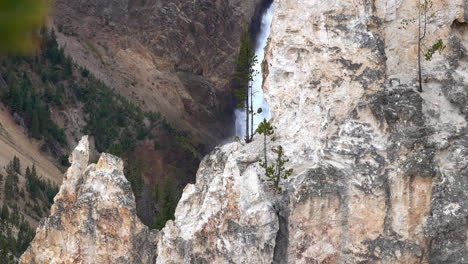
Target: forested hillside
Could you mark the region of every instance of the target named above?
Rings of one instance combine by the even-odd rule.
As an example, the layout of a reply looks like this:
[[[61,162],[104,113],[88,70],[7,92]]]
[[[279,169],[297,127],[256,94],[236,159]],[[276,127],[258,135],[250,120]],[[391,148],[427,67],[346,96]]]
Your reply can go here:
[[[16,259],[26,250],[29,244],[34,237],[34,230],[37,223],[44,217],[48,215],[54,197],[58,191],[58,186],[43,178],[38,174],[35,166],[30,167],[28,166],[24,167],[19,158],[15,156],[7,165],[4,169],[0,169],[0,200],[2,203],[0,215],[0,258],[5,264],[16,263]]]
[[[154,227],[161,227],[167,219],[172,218],[174,209],[183,187],[189,182],[193,181],[198,163],[204,146],[193,143],[189,133],[177,130],[159,113],[142,111],[137,105],[133,104],[97,79],[85,68],[80,67],[59,47],[54,30],[44,28],[41,30],[42,42],[40,51],[35,56],[0,56],[0,101],[5,105],[17,124],[24,128],[30,138],[40,142],[42,153],[51,155],[56,160],[56,164],[63,169],[67,167],[69,151],[83,134],[90,134],[94,139],[95,151],[112,153],[125,159],[125,175],[131,183],[137,202],[138,214],[145,224]],[[38,196],[35,188],[23,188],[25,193],[31,196]],[[23,171],[27,177],[31,173]],[[8,208],[13,209],[9,204]]]

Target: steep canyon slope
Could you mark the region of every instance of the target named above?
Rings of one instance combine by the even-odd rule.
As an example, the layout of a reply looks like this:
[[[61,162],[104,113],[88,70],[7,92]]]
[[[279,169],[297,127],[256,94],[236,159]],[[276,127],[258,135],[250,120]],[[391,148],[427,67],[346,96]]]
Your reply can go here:
[[[134,256],[140,256],[148,263],[468,263],[468,157],[468,81],[467,1],[434,1],[435,16],[428,28],[428,43],[442,38],[448,47],[442,54],[436,54],[431,62],[423,62],[424,93],[417,93],[417,27],[411,24],[406,30],[400,29],[401,21],[417,15],[416,0],[363,1],[277,0],[264,67],[264,91],[271,110],[276,139],[270,146],[282,145],[290,161],[286,167],[294,169],[293,175],[283,183],[284,193],[275,193],[264,181],[263,170],[257,162],[262,156],[263,139],[257,136],[251,144],[235,142],[218,147],[203,159],[197,174],[197,183],[186,187],[177,207],[174,221],[169,221],[162,230],[149,232],[135,217],[133,201],[128,195],[128,184],[120,180],[121,165],[90,165],[86,171],[83,165],[74,177],[78,180],[63,185],[58,197],[63,197],[72,187],[82,194],[79,199],[56,200],[51,217],[44,221],[32,245],[22,258],[22,263],[72,263],[73,259],[83,262],[98,253],[120,263],[139,263]],[[121,229],[116,227],[116,219],[121,219],[131,227]],[[71,247],[61,248],[61,237],[67,237]],[[112,199],[123,192],[126,199]],[[105,154],[100,160],[115,160]],[[107,180],[109,188],[99,187]],[[270,160],[274,158],[273,150],[269,150]]]
[[[190,131],[200,141],[208,145],[215,145],[231,133],[232,108],[231,78],[235,67],[234,59],[239,48],[240,34],[245,23],[249,23],[254,15],[255,10],[261,7],[260,0],[241,1],[237,0],[221,1],[162,1],[158,0],[82,1],[58,0],[55,4],[54,24],[60,32],[60,41],[68,54],[81,65],[86,66],[93,74],[133,102],[141,105],[143,109],[162,113],[178,129]]]

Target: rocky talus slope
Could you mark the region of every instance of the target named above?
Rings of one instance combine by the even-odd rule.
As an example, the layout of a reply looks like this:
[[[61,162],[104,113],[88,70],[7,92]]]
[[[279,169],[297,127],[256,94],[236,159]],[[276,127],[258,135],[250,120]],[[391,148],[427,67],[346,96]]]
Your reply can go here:
[[[415,0],[360,1],[277,0],[271,36],[267,51],[264,90],[271,108],[273,124],[276,130],[276,141],[269,143],[272,147],[281,144],[290,160],[286,167],[295,169],[292,175],[283,185],[285,191],[278,195],[263,180],[263,171],[257,162],[262,156],[262,137],[257,137],[250,145],[235,142],[217,148],[201,162],[196,183],[186,187],[177,208],[174,221],[169,221],[160,232],[150,232],[135,218],[133,201],[128,185],[121,176],[121,164],[113,157],[104,155],[98,165],[87,166],[75,158],[49,218],[42,224],[34,241],[22,259],[23,263],[176,263],[468,263],[468,136],[467,35],[468,3],[464,1],[434,1],[435,16],[428,27],[428,43],[442,38],[448,46],[441,55],[436,54],[431,62],[424,62],[424,93],[416,92],[416,27],[411,25],[405,30],[399,29],[402,19],[412,18],[417,12]],[[92,256],[109,256],[110,260],[94,258],[92,262],[86,261]],[[48,256],[56,256],[56,262],[49,261]],[[274,152],[269,149],[270,159],[274,158]],[[76,181],[70,174],[76,170]]]

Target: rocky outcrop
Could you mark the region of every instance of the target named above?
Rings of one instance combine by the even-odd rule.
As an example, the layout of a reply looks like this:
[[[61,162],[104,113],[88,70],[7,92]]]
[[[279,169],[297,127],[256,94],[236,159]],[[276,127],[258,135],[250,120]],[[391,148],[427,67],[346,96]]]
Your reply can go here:
[[[243,25],[252,19],[255,10],[260,8],[262,0],[253,0],[241,1],[237,0],[221,1],[202,0],[192,1],[167,1],[151,0],[131,1],[127,0],[109,1],[88,1],[60,0],[55,2],[54,22],[62,46],[79,64],[87,67],[97,77],[145,110],[157,111],[161,113],[175,126],[179,129],[193,132],[195,138],[208,145],[216,144],[229,135],[232,122],[232,100],[231,81],[235,67],[234,61],[238,52]]]
[[[122,160],[109,154],[102,154],[97,164],[88,165],[89,155],[89,145],[87,137],[83,137],[70,157],[71,166],[67,172],[59,192],[55,198],[51,211],[51,215],[40,223],[35,238],[28,249],[20,259],[20,263],[45,263],[49,264],[58,263],[153,263],[156,258],[155,251],[155,245],[156,233],[149,231],[147,227],[142,224],[136,215],[135,200],[129,183],[124,177]]]
[[[406,30],[400,29],[402,19],[409,19],[417,15],[416,1],[285,1],[277,2],[268,51],[265,90],[279,137],[297,172],[290,180],[287,260],[291,263],[462,263],[468,262],[467,233],[467,202],[468,176],[466,155],[468,150],[467,119],[463,103],[468,97],[468,88],[466,80],[466,42],[459,32],[463,31],[468,7],[466,1],[434,1],[435,16],[428,27],[427,45],[440,38],[448,43],[446,51],[429,62],[423,61],[424,93],[415,92],[417,62],[415,25],[410,25]]]
[[[174,222],[170,220],[158,234],[152,247],[157,253],[156,263],[468,263],[468,220],[468,134],[466,108],[468,89],[466,78],[467,42],[465,35],[468,4],[464,1],[438,1],[433,4],[437,14],[428,29],[428,40],[445,39],[448,47],[442,55],[436,54],[432,62],[424,62],[424,93],[416,92],[416,61],[414,27],[404,30],[398,29],[401,20],[413,16],[417,0],[389,1],[348,1],[282,0],[276,2],[271,38],[267,50],[264,90],[272,112],[272,122],[276,129],[276,139],[270,146],[282,145],[290,161],[286,167],[295,169],[293,175],[283,183],[284,193],[275,193],[263,180],[263,171],[257,162],[261,158],[262,138],[256,137],[251,144],[231,143],[217,148],[203,160],[198,171],[196,184],[187,186],[177,208]],[[40,227],[38,236],[26,255],[30,257],[31,248],[50,248],[43,243]],[[61,232],[71,234],[71,229],[64,228]],[[107,192],[102,190],[101,197],[107,197]]]
[[[279,227],[278,219],[274,197],[268,192],[259,177],[258,154],[261,148],[260,142],[246,146],[236,143],[229,144],[215,150],[202,161],[197,176],[197,183],[186,187],[175,213],[176,220],[168,222],[162,230],[158,243],[158,263],[272,263],[275,246],[275,240]]]

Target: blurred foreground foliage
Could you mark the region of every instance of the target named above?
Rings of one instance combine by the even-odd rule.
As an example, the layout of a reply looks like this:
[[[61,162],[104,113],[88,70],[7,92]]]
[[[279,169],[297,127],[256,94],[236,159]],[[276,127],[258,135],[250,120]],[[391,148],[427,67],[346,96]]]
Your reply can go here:
[[[45,24],[49,10],[48,1],[46,0],[0,0],[0,52],[30,54],[35,50],[39,43],[39,29]]]

